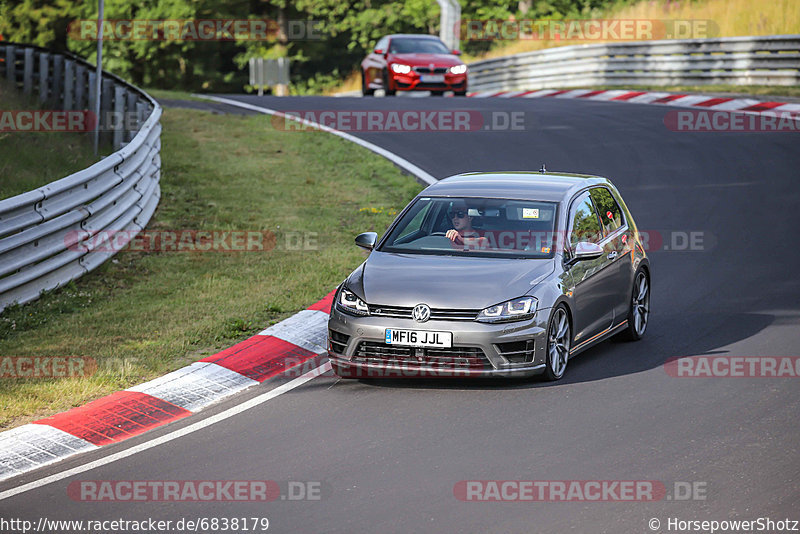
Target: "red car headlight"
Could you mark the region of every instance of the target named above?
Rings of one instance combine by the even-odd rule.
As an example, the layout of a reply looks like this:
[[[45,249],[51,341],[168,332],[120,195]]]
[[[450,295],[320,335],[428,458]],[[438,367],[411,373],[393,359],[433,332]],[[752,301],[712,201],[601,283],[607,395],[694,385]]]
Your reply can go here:
[[[391,65],[391,69],[394,73],[401,74],[407,74],[411,72],[411,67],[408,65],[397,63],[395,63]]]

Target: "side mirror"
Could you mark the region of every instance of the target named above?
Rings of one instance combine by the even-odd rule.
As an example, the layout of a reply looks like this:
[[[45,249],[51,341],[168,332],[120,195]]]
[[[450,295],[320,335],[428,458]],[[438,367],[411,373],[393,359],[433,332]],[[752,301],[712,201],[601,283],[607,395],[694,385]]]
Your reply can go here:
[[[452,54],[457,56],[461,55],[461,52],[458,50],[454,50],[456,49],[452,50]]]
[[[570,259],[569,264],[573,264],[582,261],[591,260],[599,258],[604,252],[603,248],[595,243],[585,242],[580,242],[576,245],[573,257]]]
[[[378,55],[381,55],[385,52],[381,49],[377,49],[376,47],[373,52]]]
[[[377,240],[377,233],[373,232],[366,232],[361,234],[360,234],[355,238],[355,242],[358,246],[368,250],[373,250],[374,247]],[[602,254],[602,248],[601,251]]]

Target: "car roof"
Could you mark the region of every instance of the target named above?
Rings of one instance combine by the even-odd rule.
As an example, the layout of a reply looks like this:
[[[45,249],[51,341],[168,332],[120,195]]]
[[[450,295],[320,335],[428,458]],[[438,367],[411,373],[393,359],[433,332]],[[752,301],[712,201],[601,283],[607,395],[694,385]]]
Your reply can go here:
[[[391,34],[384,37],[395,38],[401,37],[406,38],[428,38],[438,40],[442,40],[438,36],[434,35],[424,34]]]
[[[460,174],[443,179],[430,186],[420,193],[421,196],[483,197],[490,198],[512,198],[560,202],[568,199],[581,189],[595,185],[605,185],[613,188],[613,184],[606,178],[591,175],[566,173],[522,171],[512,171],[510,172],[476,172]]]

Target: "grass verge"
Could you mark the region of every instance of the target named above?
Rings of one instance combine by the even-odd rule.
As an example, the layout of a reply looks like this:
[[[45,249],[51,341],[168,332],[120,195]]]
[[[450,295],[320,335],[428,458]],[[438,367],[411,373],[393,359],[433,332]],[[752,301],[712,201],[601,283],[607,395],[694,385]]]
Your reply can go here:
[[[353,236],[362,231],[383,231],[399,210],[422,188],[413,178],[403,175],[391,163],[354,144],[322,132],[285,132],[273,129],[268,117],[223,115],[184,109],[166,109],[163,117],[161,203],[148,229],[158,230],[235,230],[272,231],[276,237],[275,248],[266,252],[121,252],[93,273],[28,305],[9,308],[0,315],[0,356],[72,356],[96,358],[98,371],[87,378],[51,379],[0,379],[0,428],[12,427],[52,414],[161,375],[231,345],[304,308],[331,291],[365,256],[353,243]]]
[[[26,132],[0,131],[0,199],[11,197],[34,189],[88,167],[96,161],[93,151],[91,134],[60,132]],[[14,88],[0,82],[0,99],[3,111],[41,109],[35,99],[25,97]]]
[[[188,100],[190,101],[207,102],[207,100],[194,96],[191,92],[176,90],[150,89],[145,89],[145,92],[157,100],[168,99]]]

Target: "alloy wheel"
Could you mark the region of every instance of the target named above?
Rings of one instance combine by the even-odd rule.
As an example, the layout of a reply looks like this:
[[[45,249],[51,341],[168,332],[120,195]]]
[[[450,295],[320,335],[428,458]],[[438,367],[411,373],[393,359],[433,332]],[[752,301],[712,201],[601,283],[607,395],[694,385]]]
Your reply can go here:
[[[646,276],[644,272],[639,272],[636,278],[632,300],[632,311],[633,327],[637,336],[640,337],[644,334],[647,326],[650,310],[650,297],[649,284]]]
[[[548,343],[547,347],[548,355],[548,364],[547,375],[550,380],[557,380],[563,376],[568,362],[571,339],[569,322],[566,311],[563,307],[559,307],[555,311],[548,327]]]

